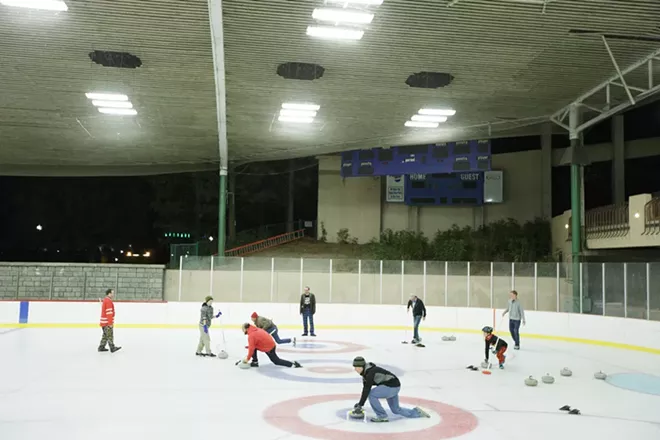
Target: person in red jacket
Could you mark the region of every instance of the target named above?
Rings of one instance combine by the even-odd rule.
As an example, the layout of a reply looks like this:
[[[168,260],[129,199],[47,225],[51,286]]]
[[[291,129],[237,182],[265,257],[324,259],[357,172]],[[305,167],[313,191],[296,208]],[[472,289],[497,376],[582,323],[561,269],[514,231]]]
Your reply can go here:
[[[273,364],[281,366],[299,368],[302,366],[296,361],[292,362],[279,358],[276,352],[276,344],[272,337],[264,330],[256,327],[245,322],[242,327],[243,333],[248,336],[248,353],[246,357],[243,361],[245,363],[251,362],[251,367],[258,367],[257,351],[265,352]]]
[[[105,345],[109,345],[111,353],[114,353],[122,348],[114,345],[114,338],[113,329],[115,314],[114,304],[112,300],[114,296],[114,291],[111,289],[107,289],[105,297],[102,302],[102,308],[101,312],[100,325],[102,329],[102,336],[98,350],[100,352],[104,352],[108,351]]]

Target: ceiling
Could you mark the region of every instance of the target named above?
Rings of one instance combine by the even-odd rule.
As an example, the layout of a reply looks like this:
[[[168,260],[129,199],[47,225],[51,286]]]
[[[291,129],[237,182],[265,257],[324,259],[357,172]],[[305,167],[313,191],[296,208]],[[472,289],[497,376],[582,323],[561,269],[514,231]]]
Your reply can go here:
[[[556,0],[544,6],[535,0],[388,0],[372,9],[376,16],[359,42],[342,42],[313,39],[305,34],[313,9],[324,5],[323,0],[223,0],[229,160],[241,162],[308,156],[359,148],[538,133],[538,123],[616,72],[599,35],[569,35],[575,28],[630,35],[660,36],[660,9],[656,0]],[[218,137],[212,45],[207,0],[66,0],[69,11],[58,13],[0,6],[0,173],[56,175],[146,174],[213,168],[218,164]],[[96,91],[125,93],[139,112],[135,117],[101,115],[84,95]],[[322,106],[313,125],[286,125],[276,120],[282,102],[312,102]],[[451,107],[458,112],[438,130],[404,128],[404,123],[422,107]],[[611,40],[609,44],[620,66],[628,65],[660,48],[660,42]],[[136,69],[107,68],[92,62],[88,55],[92,50],[124,51],[140,57],[143,65]],[[312,81],[286,80],[276,74],[277,65],[290,61],[320,64],[326,69],[322,78]],[[436,89],[412,88],[405,84],[407,76],[420,71],[447,72],[455,78],[449,86]],[[630,77],[630,85],[644,79]],[[622,89],[616,99],[626,99]]]

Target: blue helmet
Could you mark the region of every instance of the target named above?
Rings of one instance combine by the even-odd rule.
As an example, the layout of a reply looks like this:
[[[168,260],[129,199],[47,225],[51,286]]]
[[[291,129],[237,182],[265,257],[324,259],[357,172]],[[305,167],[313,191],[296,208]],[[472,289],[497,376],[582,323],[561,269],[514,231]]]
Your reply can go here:
[[[489,334],[493,332],[493,328],[489,326],[485,326],[482,328],[482,332],[489,333]]]

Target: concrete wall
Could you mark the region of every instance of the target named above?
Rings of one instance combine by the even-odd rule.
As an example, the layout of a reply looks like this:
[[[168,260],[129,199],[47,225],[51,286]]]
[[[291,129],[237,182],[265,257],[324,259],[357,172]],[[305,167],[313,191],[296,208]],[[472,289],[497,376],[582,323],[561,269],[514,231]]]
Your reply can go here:
[[[535,338],[572,343],[590,344],[612,348],[633,350],[639,353],[660,354],[660,322],[548,312],[527,312],[527,326],[521,328],[522,338]],[[19,325],[20,302],[0,302],[0,327],[78,328],[85,327],[98,329],[99,304],[95,303],[75,302],[28,302],[24,307],[25,323]],[[396,331],[410,328],[410,316],[403,307],[383,305],[375,306],[330,304],[319,308],[315,317],[316,327],[321,330],[326,329]],[[196,328],[199,315],[199,302],[153,304],[117,303],[115,327],[120,328],[158,328],[163,329]],[[434,307],[430,306],[422,329],[426,338],[439,340],[438,332],[467,333],[478,334],[484,325],[492,325],[499,329],[506,328],[507,323],[494,319],[494,310],[485,308]],[[237,337],[239,326],[246,321],[254,310],[265,316],[272,317],[281,329],[300,328],[300,319],[296,304],[279,304],[269,303],[241,304],[216,302],[215,308],[223,312],[222,318],[214,322],[211,332],[219,327],[231,329]],[[659,361],[654,357],[645,360],[654,365]],[[244,344],[241,337],[240,346]]]
[[[340,156],[327,156],[319,158],[319,183],[318,222],[323,224],[327,232],[327,241],[334,242],[337,238],[337,230],[344,228],[348,229],[351,236],[356,237],[361,244],[379,236],[381,231],[387,229],[420,231],[431,238],[438,230],[447,230],[453,225],[478,227],[486,223],[511,218],[523,222],[543,216],[543,199],[537,195],[543,191],[542,175],[539,171],[542,165],[541,150],[516,153],[494,155],[492,159],[492,169],[504,170],[504,191],[505,203],[476,207],[414,207],[406,206],[402,203],[388,203],[384,201],[383,178],[364,177],[342,179],[340,175]]]
[[[164,266],[150,265],[69,264],[27,263],[0,263],[0,299],[64,299],[68,300],[95,299],[103,297],[106,290],[110,288],[115,289],[117,300],[163,300],[163,282]]]

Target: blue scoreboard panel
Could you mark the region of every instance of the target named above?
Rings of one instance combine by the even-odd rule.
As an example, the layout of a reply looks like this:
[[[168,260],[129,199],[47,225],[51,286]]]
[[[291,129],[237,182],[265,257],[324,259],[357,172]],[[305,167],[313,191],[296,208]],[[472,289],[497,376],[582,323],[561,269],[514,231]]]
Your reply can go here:
[[[359,177],[393,175],[426,174],[487,171],[491,170],[491,148],[489,140],[475,140],[429,145],[407,146],[346,151],[342,153],[341,177]]]
[[[434,205],[438,206],[449,205],[479,206],[484,204],[484,172],[469,172],[468,173],[430,174],[413,174],[405,176],[405,204],[412,206],[423,206]]]

